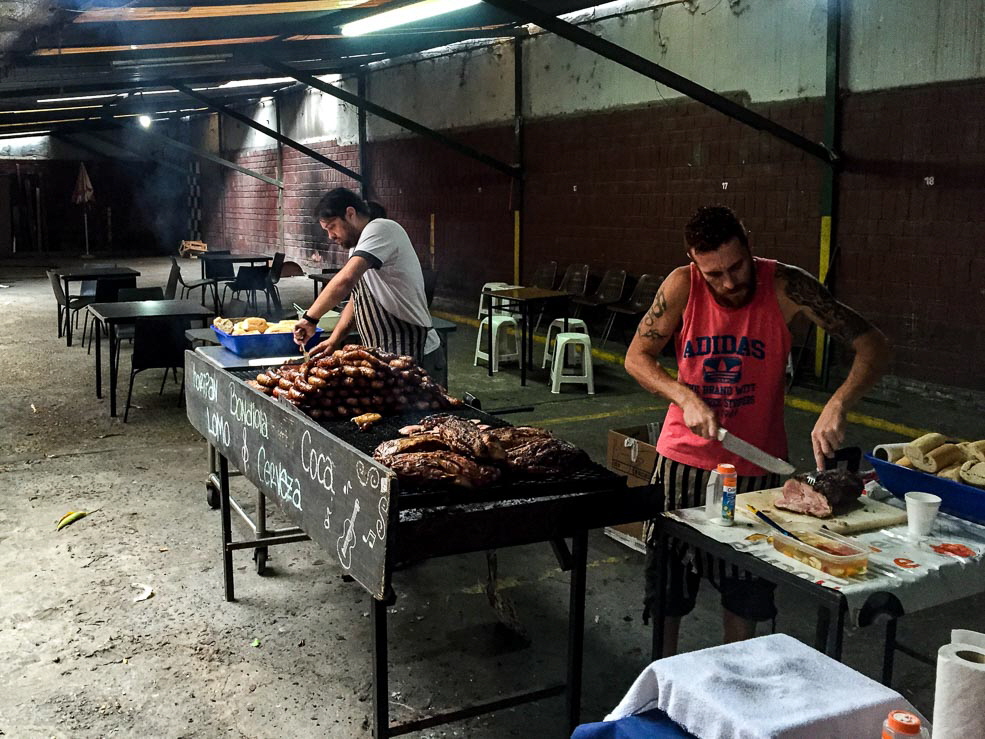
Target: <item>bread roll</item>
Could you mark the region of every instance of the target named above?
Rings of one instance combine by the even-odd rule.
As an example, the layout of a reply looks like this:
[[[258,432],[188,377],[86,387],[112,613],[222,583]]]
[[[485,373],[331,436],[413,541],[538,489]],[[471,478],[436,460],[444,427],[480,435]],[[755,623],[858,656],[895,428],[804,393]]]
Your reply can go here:
[[[912,463],[917,469],[934,474],[945,468],[954,464],[963,462],[965,458],[963,451],[955,444],[948,443],[936,447],[928,452],[921,454],[919,449],[914,449],[912,454],[908,448],[908,455]]]
[[[244,331],[254,331],[258,333],[265,331],[268,325],[266,320],[261,317],[249,317],[243,319],[238,326],[240,328]]]
[[[946,437],[938,433],[930,433],[916,439],[905,446],[904,451],[906,456],[916,463],[915,460],[924,456],[935,449],[946,443]]]
[[[213,326],[226,333],[231,333],[235,330],[235,325],[233,321],[227,318],[217,317],[213,322]]]
[[[908,456],[903,456],[896,461],[897,465],[912,469],[913,465],[911,461]]]
[[[960,477],[962,482],[978,487],[985,487],[985,462],[968,461],[960,466]]]
[[[937,476],[943,478],[952,480],[956,482],[961,482],[960,472],[961,466],[960,464],[954,464],[944,469],[937,473]]]
[[[969,458],[979,462],[985,462],[985,440],[978,440],[980,441],[968,442],[963,445],[969,456]]]

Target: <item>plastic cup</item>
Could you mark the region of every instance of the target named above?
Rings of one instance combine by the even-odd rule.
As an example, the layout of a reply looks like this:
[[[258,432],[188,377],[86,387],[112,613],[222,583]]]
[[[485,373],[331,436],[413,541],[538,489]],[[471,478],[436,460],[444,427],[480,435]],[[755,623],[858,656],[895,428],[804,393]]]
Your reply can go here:
[[[933,527],[942,499],[936,495],[924,492],[906,492],[904,498],[906,504],[908,532],[911,538],[921,538],[929,535]]]

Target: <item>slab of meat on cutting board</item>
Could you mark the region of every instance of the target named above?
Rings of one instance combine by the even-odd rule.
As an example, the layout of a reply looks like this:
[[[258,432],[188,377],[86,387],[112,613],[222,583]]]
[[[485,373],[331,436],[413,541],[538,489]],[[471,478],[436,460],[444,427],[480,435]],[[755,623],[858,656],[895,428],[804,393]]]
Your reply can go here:
[[[863,490],[863,481],[856,473],[845,470],[828,470],[819,472],[799,474],[787,480],[783,487],[781,495],[773,504],[776,508],[821,518],[831,517],[838,509],[848,508],[857,501]],[[813,484],[808,480],[813,477]]]

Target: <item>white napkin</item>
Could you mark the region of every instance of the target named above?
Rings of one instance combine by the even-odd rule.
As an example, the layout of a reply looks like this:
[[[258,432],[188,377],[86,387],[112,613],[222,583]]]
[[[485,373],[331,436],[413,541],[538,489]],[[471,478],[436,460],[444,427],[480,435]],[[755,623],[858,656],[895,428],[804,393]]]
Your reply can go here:
[[[882,723],[892,709],[916,711],[901,695],[786,635],[776,634],[658,660],[647,667],[606,721],[615,720],[657,707],[700,739],[843,739],[847,737],[879,737]]]

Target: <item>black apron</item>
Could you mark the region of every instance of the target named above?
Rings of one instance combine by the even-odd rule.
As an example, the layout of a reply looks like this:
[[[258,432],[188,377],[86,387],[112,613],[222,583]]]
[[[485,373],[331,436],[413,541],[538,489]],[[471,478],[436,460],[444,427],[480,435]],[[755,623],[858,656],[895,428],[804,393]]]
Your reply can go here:
[[[355,286],[351,298],[354,304],[354,316],[357,330],[364,345],[401,355],[409,355],[419,362],[423,360],[425,343],[429,328],[403,321],[385,310],[371,293],[361,279]]]

